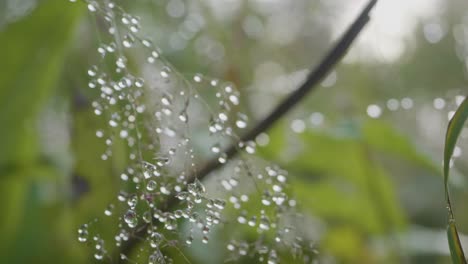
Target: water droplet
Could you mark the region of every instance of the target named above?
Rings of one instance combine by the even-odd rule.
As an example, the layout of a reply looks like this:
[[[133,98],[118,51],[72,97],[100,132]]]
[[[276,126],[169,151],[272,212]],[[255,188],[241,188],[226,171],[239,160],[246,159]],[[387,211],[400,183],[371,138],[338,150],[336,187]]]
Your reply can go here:
[[[122,43],[125,48],[131,48],[133,45],[135,41],[135,38],[132,36],[127,34],[127,35],[124,36],[124,41],[123,39]]]
[[[193,78],[194,81],[198,83],[200,83],[202,80],[202,75],[200,74],[196,74]]]
[[[211,145],[211,151],[214,153],[219,153],[221,150],[220,145],[219,143],[215,143],[212,147]]]
[[[157,248],[163,242],[164,238],[161,233],[156,232],[152,232],[150,238],[150,246],[153,248]]]
[[[243,242],[239,244],[238,250],[239,254],[243,256],[247,255],[249,249],[249,245],[247,243]]]
[[[138,221],[136,212],[132,210],[128,210],[124,215],[124,221],[127,223],[130,228],[133,228],[137,226]]]
[[[162,96],[161,101],[163,105],[167,106],[171,106],[172,104],[172,100],[170,96],[166,94]]]
[[[247,126],[248,117],[245,114],[239,113],[237,114],[238,118],[236,121],[236,126],[239,128],[246,128]]]
[[[271,250],[268,257],[268,261],[267,264],[278,264],[278,258],[277,254],[275,250]]]
[[[96,260],[102,260],[103,258],[103,252],[101,251],[99,251],[95,253],[94,256]]]
[[[144,46],[147,47],[151,47],[152,46],[152,42],[151,41],[147,39],[144,39],[141,41]]]
[[[177,221],[174,219],[169,218],[165,223],[165,228],[168,230],[175,230],[177,227]]]
[[[87,225],[82,225],[78,230],[78,241],[83,243],[87,241],[89,235]]]
[[[367,113],[369,117],[374,118],[378,118],[382,114],[382,110],[378,105],[372,104],[367,107]]]
[[[116,63],[117,67],[122,68],[120,69],[126,68],[126,64],[127,60],[125,57],[121,56],[116,60]]]
[[[115,205],[111,204],[105,209],[104,214],[107,216],[111,216],[113,214],[114,206]]]
[[[197,192],[195,193],[203,194],[207,191],[206,190],[203,184],[197,179],[196,178],[193,184],[194,184],[194,190]]]
[[[222,153],[218,158],[219,163],[223,164],[226,163],[228,158],[226,153]]]
[[[248,141],[245,145],[245,149],[247,153],[251,154],[255,153],[256,149],[256,145],[254,141]]]
[[[248,225],[252,227],[254,227],[256,224],[257,219],[256,216],[252,216],[250,220],[248,221]]]
[[[93,1],[89,3],[88,6],[87,5],[89,11],[92,12],[96,12],[98,8],[98,6],[97,2]]]
[[[191,245],[193,241],[193,235],[192,237],[191,235],[187,237],[186,242],[187,245]]]
[[[407,110],[412,108],[413,106],[413,100],[410,98],[406,97],[401,100],[401,106],[402,108]]]
[[[165,66],[160,72],[161,77],[165,78],[169,78],[171,70],[169,67]]]
[[[396,99],[392,98],[388,100],[386,104],[388,109],[392,111],[394,111],[398,110],[399,106],[400,106],[400,102]]]
[[[227,249],[230,251],[234,251],[236,247],[235,246],[233,243],[228,243],[227,245]]]
[[[185,123],[189,122],[188,121],[188,116],[186,112],[184,111],[182,111],[179,115],[179,120]]]
[[[162,253],[158,250],[156,250],[149,256],[148,260],[148,264],[165,264],[166,262]]]
[[[185,200],[189,197],[189,193],[187,192],[180,192],[176,194],[176,198],[178,198],[180,200]]]
[[[96,65],[91,66],[88,70],[88,72],[87,72],[90,77],[92,77],[96,76],[98,69]]]
[[[229,95],[229,100],[230,100],[232,104],[237,105],[239,105],[239,100],[238,96],[234,95]]]
[[[214,206],[221,210],[224,209],[226,202],[223,200],[219,199],[215,199],[214,202]]]
[[[142,219],[143,217],[144,222],[149,223],[151,223],[152,219],[151,211],[145,211],[143,214]]]
[[[271,229],[270,228],[270,222],[267,216],[263,215],[262,214],[259,224],[260,229],[267,230]]]
[[[137,206],[138,198],[136,194],[132,194],[128,199],[127,202],[128,206],[132,208],[132,209],[135,208],[136,204]]]
[[[441,98],[435,98],[433,102],[434,108],[438,110],[440,110],[444,108],[446,104],[445,100]]]
[[[152,180],[149,180],[146,186],[146,189],[149,191],[154,191],[156,189],[157,185],[156,181]]]
[[[220,112],[218,115],[219,119],[224,122],[226,122],[228,119],[228,115],[224,112]]]

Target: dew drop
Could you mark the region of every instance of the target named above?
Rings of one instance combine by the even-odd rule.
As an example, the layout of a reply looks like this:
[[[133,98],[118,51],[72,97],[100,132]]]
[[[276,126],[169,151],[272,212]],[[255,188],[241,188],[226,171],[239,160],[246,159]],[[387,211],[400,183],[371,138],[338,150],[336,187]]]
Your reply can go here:
[[[254,227],[256,224],[257,219],[256,216],[252,216],[250,220],[248,221],[248,225],[252,227]]]
[[[107,216],[111,216],[113,213],[114,207],[115,206],[111,204],[105,209],[104,214]]]
[[[149,191],[154,191],[156,189],[157,185],[156,181],[152,180],[149,180],[146,186],[146,189]]]
[[[128,210],[124,215],[124,220],[130,228],[133,228],[137,226],[138,221],[136,212],[132,210]]]
[[[401,100],[401,106],[402,108],[407,110],[412,108],[413,106],[413,100],[410,98],[406,97]]]
[[[127,61],[125,57],[121,56],[116,60],[116,63],[117,67],[122,69],[126,68],[126,61]]]
[[[445,100],[441,98],[435,98],[433,102],[434,108],[438,110],[440,110],[444,108],[446,104]]]
[[[169,218],[165,223],[165,228],[168,230],[175,230],[177,227],[177,221],[174,219]]]
[[[87,5],[89,11],[92,12],[96,12],[98,7],[98,4],[94,1],[93,1],[89,3],[88,6]]]
[[[132,208],[133,208],[137,205],[138,199],[137,195],[133,194],[134,195],[131,195],[127,201],[128,206]]]
[[[166,263],[164,257],[160,251],[158,250],[157,250],[151,254],[148,259],[148,264],[164,264]]]
[[[399,106],[400,106],[400,102],[396,99],[392,98],[388,100],[386,104],[388,109],[392,111],[394,111],[398,110]]]
[[[99,251],[95,253],[94,256],[96,260],[102,260],[103,259],[103,255],[102,251]]]
[[[229,100],[230,100],[232,104],[237,105],[239,105],[239,100],[238,96],[234,95],[229,95]]]
[[[381,109],[378,105],[372,104],[367,107],[367,113],[369,117],[374,118],[378,118],[382,114],[382,110]]]
[[[238,115],[238,119],[236,121],[236,126],[239,128],[246,128],[247,126],[248,117],[245,115],[241,113],[236,114]]]
[[[165,66],[160,72],[161,77],[165,78],[169,78],[170,73],[171,71],[169,67]]]
[[[92,77],[96,76],[98,69],[96,65],[91,66],[93,67],[89,67],[91,68],[87,70],[89,71],[87,72],[90,77]]]
[[[193,78],[194,81],[198,83],[200,83],[202,80],[202,75],[200,74],[196,74]]]
[[[153,232],[150,237],[150,246],[153,248],[157,248],[163,242],[164,238],[161,234],[157,232]]]
[[[78,230],[78,241],[83,243],[87,241],[88,239],[89,234],[88,231],[87,225],[82,225]]]
[[[214,153],[219,153],[221,150],[220,145],[219,143],[215,143],[212,147],[211,145],[211,151]]]
[[[151,47],[152,45],[151,41],[147,39],[144,39],[141,41],[144,46],[147,47]]]
[[[222,153],[218,158],[219,163],[223,164],[227,162],[227,158],[228,158],[226,153]]]
[[[270,228],[270,222],[268,218],[266,217],[268,216],[262,215],[259,224],[260,229],[267,230],[271,229]]]
[[[296,119],[292,121],[291,126],[292,131],[296,133],[300,133],[304,132],[306,128],[304,120]]]
[[[188,121],[188,116],[186,112],[184,111],[182,111],[179,115],[179,120],[185,123],[189,122]]]
[[[185,200],[189,197],[189,193],[187,192],[180,192],[176,194],[176,198],[178,198],[180,200]]]

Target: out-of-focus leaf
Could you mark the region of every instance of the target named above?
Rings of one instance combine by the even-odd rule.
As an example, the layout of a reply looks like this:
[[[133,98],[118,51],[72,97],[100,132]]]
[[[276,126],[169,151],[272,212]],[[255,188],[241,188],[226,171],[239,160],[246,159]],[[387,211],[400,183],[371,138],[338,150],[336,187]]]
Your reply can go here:
[[[47,160],[41,156],[38,142],[37,117],[44,104],[49,98],[55,88],[64,64],[66,52],[80,14],[83,9],[66,1],[40,1],[32,13],[18,21],[10,23],[0,31],[0,56],[2,60],[2,69],[0,73],[0,123],[2,127],[0,134],[0,191],[1,206],[0,231],[2,235],[0,239],[0,263],[23,263],[27,262],[42,263],[61,262],[59,255],[67,254],[59,249],[53,254],[45,253],[44,245],[56,249],[54,243],[64,238],[62,234],[58,236],[53,235],[58,225],[51,224],[50,220],[56,221],[59,217],[54,204],[47,204],[42,192],[58,182],[58,173]],[[23,250],[28,249],[28,255],[14,250]],[[42,210],[53,210],[46,215]]]
[[[330,230],[347,226],[359,231],[363,236],[374,235],[385,235],[401,229],[405,224],[402,210],[398,202],[392,180],[387,170],[379,161],[377,155],[383,153],[402,159],[407,159],[417,166],[433,169],[431,161],[417,151],[411,143],[385,123],[372,121],[362,123],[349,121],[334,129],[308,130],[291,138],[289,128],[283,124],[277,126],[269,133],[271,141],[280,146],[267,146],[258,150],[260,154],[281,164],[295,177],[291,184],[297,198],[306,210],[330,223]],[[394,147],[384,142],[389,139],[396,141]],[[354,261],[360,259],[356,254]],[[341,252],[334,252],[339,256]],[[349,259],[349,255],[343,257]]]
[[[409,160],[413,165],[418,165],[440,175],[440,171],[438,166],[421,152],[418,151],[417,146],[411,143],[411,141],[393,128],[387,123],[383,121],[374,119],[372,120],[366,120],[362,125],[362,131],[363,139],[373,150],[377,150],[401,159]]]
[[[41,107],[53,90],[64,61],[66,48],[70,41],[77,18],[81,10],[66,1],[42,1],[32,14],[19,21],[8,25],[0,34],[0,54],[3,64],[0,74],[0,122],[6,129],[2,129],[0,139],[0,167],[27,163],[36,159],[37,147],[35,141],[35,126],[34,119]]]
[[[443,166],[445,195],[449,214],[448,239],[453,263],[466,263],[466,261],[462,247],[459,239],[451,204],[448,187],[448,181],[450,169],[450,163],[456,143],[465,123],[466,119],[468,119],[468,99],[465,99],[459,107],[448,124],[445,141],[444,154],[444,162]]]

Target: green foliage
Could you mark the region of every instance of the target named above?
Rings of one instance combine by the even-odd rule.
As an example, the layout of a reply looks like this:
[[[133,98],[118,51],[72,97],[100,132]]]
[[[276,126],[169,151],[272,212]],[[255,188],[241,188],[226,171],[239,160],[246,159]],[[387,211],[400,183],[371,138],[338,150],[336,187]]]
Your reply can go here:
[[[363,255],[377,257],[371,252],[366,252],[368,246],[365,237],[381,236],[385,234],[401,231],[406,225],[404,214],[396,196],[395,190],[388,169],[382,161],[382,156],[388,156],[394,159],[403,159],[408,161],[412,164],[433,171],[438,171],[432,161],[418,151],[412,143],[385,122],[376,120],[366,120],[360,122],[348,121],[339,126],[326,130],[309,130],[297,136],[299,140],[295,143],[288,131],[288,127],[283,124],[277,125],[270,134],[271,145],[260,149],[263,156],[285,166],[295,176],[292,184],[292,188],[299,201],[307,205],[303,208],[320,219],[324,219],[332,229],[325,239],[328,249],[332,250],[334,255],[342,257],[347,262],[355,262],[362,259]],[[339,239],[345,232],[349,238],[348,242]],[[391,244],[387,244],[390,249]]]
[[[73,238],[71,232],[61,233],[65,230],[60,222],[64,218],[62,202],[50,203],[43,197],[54,194],[44,192],[44,188],[53,187],[48,190],[52,192],[62,176],[57,169],[41,152],[38,140],[37,123],[37,115],[53,93],[63,68],[67,50],[81,11],[72,7],[65,1],[42,1],[38,8],[26,17],[9,25],[0,34],[0,54],[3,66],[0,75],[0,121],[2,128],[0,132],[0,199],[3,201],[0,206],[2,214],[0,221],[0,263],[20,263],[31,262],[38,263],[69,262],[62,258],[61,250],[69,252],[66,241]]]
[[[452,155],[459,136],[464,126],[465,122],[468,118],[468,101],[466,98],[458,108],[449,123],[446,134],[444,153],[444,182],[445,194],[449,217],[449,224],[447,232],[450,249],[453,263],[466,263],[466,261],[460,241],[455,223],[455,218],[452,209],[448,187],[449,174]]]
[[[127,148],[118,142],[112,148],[113,158],[105,162],[98,158],[105,150],[105,144],[95,134],[105,121],[96,117],[90,108],[88,99],[96,95],[82,89],[88,80],[83,65],[90,65],[96,46],[88,47],[88,39],[78,35],[77,24],[84,8],[83,3],[71,4],[66,1],[43,0],[31,14],[0,30],[0,55],[3,65],[0,75],[0,257],[0,263],[92,263],[92,251],[77,243],[76,230],[80,224],[89,222],[101,215],[104,220],[92,226],[111,242],[118,220],[103,216],[103,211],[122,187],[118,177],[126,162]],[[403,59],[393,64],[361,65],[357,63],[342,65],[338,70],[338,83],[333,89],[322,89],[310,98],[313,107],[306,105],[301,111],[323,111],[329,123],[319,128],[307,129],[303,134],[293,134],[284,120],[269,131],[270,143],[258,149],[261,156],[287,169],[293,177],[289,184],[306,220],[296,226],[308,232],[308,220],[319,222],[323,230],[310,236],[317,237],[317,247],[322,255],[331,255],[340,263],[397,263],[403,260],[400,255],[412,254],[411,250],[402,247],[394,237],[402,234],[413,225],[423,225],[403,201],[400,192],[404,183],[397,177],[411,178],[413,171],[423,171],[421,178],[440,174],[440,167],[428,158],[426,146],[416,144],[410,135],[400,133],[385,117],[381,120],[356,120],[349,109],[358,110],[377,98],[407,96],[407,90],[419,91],[421,97],[440,96],[440,87],[461,87],[464,82],[463,68],[453,49],[455,39],[447,37],[437,45],[425,43],[423,36],[418,36],[417,47]],[[220,42],[226,51],[222,62],[212,63],[204,57],[197,58],[196,39],[185,50],[166,54],[168,59],[184,72],[205,72],[236,84],[245,99],[249,96],[248,85],[256,86],[255,77],[274,69],[269,79],[310,66],[312,59],[318,60],[327,47],[331,33],[321,29],[314,33],[325,37],[318,39],[309,35],[289,46],[242,37],[242,19],[231,21],[235,34],[225,24],[221,24],[213,17],[209,17],[204,34]],[[196,241],[191,247],[165,248],[177,263],[185,263],[185,255],[194,263],[218,263],[229,255],[223,242],[241,234],[248,238],[258,234],[249,227],[240,230],[213,231],[208,246]],[[68,119],[63,127],[71,137],[65,150],[52,156],[45,152],[38,128],[43,107],[52,105],[57,112],[66,112]],[[466,99],[458,110],[448,128],[444,158],[444,182],[448,201],[449,162],[468,113]],[[158,30],[161,43],[176,28],[162,28],[176,20],[164,21],[165,10],[163,6],[147,8],[148,3],[127,2],[127,5],[157,19],[152,25]],[[451,215],[447,235],[454,263],[466,263],[454,219]],[[89,190],[77,199],[71,195],[72,174],[89,184]],[[424,192],[430,180],[419,182],[413,196],[424,196],[421,200],[432,201],[426,197],[438,195]],[[254,91],[275,101],[285,92],[270,91],[268,85],[265,90]],[[259,210],[253,200],[260,199],[261,193],[252,196],[244,209],[254,212]],[[425,209],[429,219],[440,217],[436,204]],[[133,252],[138,263],[147,261],[147,252]],[[257,110],[246,99],[241,110],[253,113]],[[400,168],[411,168],[405,175],[396,175],[393,164]],[[384,250],[371,246],[375,240],[383,240]],[[211,95],[210,104],[216,100],[211,88],[200,91]],[[299,260],[286,254],[281,258],[295,264]],[[397,120],[403,120],[408,112],[394,112]],[[249,7],[245,4],[242,15],[251,18]],[[205,151],[207,140],[194,141]],[[76,94],[83,96],[84,104],[74,102]],[[129,61],[133,68],[139,68],[138,59]],[[391,74],[392,70],[401,80],[398,86]],[[269,61],[263,72],[255,67]],[[265,239],[273,240],[274,234],[264,233]],[[234,220],[238,211],[227,212]],[[96,31],[99,24],[98,19],[90,31]],[[83,27],[79,29],[89,35],[89,28]],[[72,158],[70,164],[58,159]],[[461,211],[458,224],[464,224]],[[106,248],[114,249],[110,242]],[[336,120],[349,118],[341,123]],[[149,150],[143,154],[152,155]]]

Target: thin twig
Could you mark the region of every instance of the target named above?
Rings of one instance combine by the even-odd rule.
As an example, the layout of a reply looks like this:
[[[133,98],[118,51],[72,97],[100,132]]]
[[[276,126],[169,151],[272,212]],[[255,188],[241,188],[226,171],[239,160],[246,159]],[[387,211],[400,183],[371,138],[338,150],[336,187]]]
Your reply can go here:
[[[318,66],[313,69],[299,88],[281,102],[267,117],[262,120],[253,128],[236,142],[228,147],[224,152],[229,159],[238,154],[239,150],[238,145],[242,142],[247,142],[255,139],[258,135],[267,130],[271,127],[282,117],[302,100],[304,99],[307,94],[314,90],[317,86],[328,74],[331,70],[341,59],[346,53],[348,49],[370,19],[369,14],[377,2],[377,0],[370,0],[360,14],[347,30],[337,43],[327,54]],[[192,182],[197,178],[201,180],[207,177],[211,173],[225,164],[219,162],[217,158],[207,162],[197,170],[197,174],[189,175],[188,182]],[[126,255],[132,251],[139,241],[131,238],[127,243],[122,246],[121,252]],[[174,207],[178,201],[173,195],[166,203],[166,209]],[[144,226],[137,234],[143,236],[146,234],[146,229]]]

